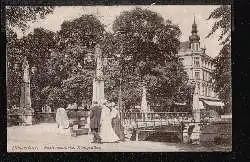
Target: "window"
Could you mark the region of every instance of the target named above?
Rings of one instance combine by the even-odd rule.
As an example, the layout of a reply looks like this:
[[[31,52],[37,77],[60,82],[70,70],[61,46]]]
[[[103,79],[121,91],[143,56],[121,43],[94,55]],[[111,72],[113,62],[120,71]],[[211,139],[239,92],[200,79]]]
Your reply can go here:
[[[196,80],[200,80],[200,73],[199,72],[195,72],[195,78]]]
[[[204,85],[202,85],[202,94],[204,97],[204,91],[205,93],[204,86]]]
[[[203,78],[201,79],[205,80],[205,71],[203,71]]]
[[[208,91],[208,96],[210,96],[211,88],[209,86]]]
[[[196,44],[196,50],[198,50],[198,44]]]
[[[194,59],[194,63],[195,67],[200,67],[200,58],[199,57],[195,57]]]

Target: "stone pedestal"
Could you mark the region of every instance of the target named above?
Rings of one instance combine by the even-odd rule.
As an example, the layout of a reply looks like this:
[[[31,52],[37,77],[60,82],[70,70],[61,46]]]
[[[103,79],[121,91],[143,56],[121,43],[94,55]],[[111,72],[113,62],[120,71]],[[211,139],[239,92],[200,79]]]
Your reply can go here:
[[[181,142],[186,143],[190,142],[189,141],[189,137],[188,132],[189,125],[185,125],[185,126],[183,130],[183,136],[182,134],[183,140],[182,138],[183,141]]]
[[[105,99],[104,94],[104,80],[98,79],[100,80],[96,80],[99,78],[96,79],[96,77],[93,81],[93,94],[92,101],[100,101],[104,99]]]
[[[194,125],[193,133],[191,135],[190,140],[191,140],[193,144],[199,144],[200,138],[200,121],[201,123],[200,116],[201,116],[199,100],[199,89],[197,83],[195,86],[195,90],[193,96],[193,117],[195,122]]]
[[[33,123],[33,117],[34,113],[33,109],[26,109],[24,112],[23,118],[24,124],[25,125],[32,125]]]
[[[194,144],[200,144],[200,132],[201,134],[200,130],[200,126],[197,124],[195,124],[193,131],[190,137],[190,139],[193,145]]]
[[[149,111],[146,98],[146,89],[145,84],[142,88],[143,92],[142,93],[141,108],[141,110],[143,113],[144,119],[146,119],[147,121],[148,117],[148,113]]]

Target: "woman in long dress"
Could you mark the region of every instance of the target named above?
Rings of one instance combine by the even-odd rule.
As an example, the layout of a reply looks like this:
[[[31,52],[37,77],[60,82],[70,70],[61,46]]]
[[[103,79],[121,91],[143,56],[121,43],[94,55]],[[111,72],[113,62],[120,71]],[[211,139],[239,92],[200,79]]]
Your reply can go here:
[[[112,122],[111,112],[109,108],[104,104],[102,107],[101,118],[101,122],[100,120],[101,125],[100,130],[100,135],[102,142],[118,142],[119,138],[114,131],[114,129],[112,127],[111,120]]]
[[[119,137],[120,141],[124,141],[125,139],[124,129],[122,125],[121,124],[120,118],[119,116],[118,107],[116,106],[112,106],[111,116],[112,118],[112,126],[117,136]]]

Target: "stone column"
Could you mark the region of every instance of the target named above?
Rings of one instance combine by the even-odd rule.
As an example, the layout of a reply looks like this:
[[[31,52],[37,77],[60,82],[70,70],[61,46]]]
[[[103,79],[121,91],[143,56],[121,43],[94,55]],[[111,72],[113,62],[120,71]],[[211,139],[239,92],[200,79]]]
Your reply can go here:
[[[197,83],[195,86],[195,89],[193,97],[193,115],[195,123],[194,124],[195,128],[194,126],[193,132],[191,136],[192,137],[190,137],[193,142],[193,144],[199,144],[200,138],[200,114],[199,99],[199,91]]]
[[[104,82],[103,67],[102,52],[99,44],[97,44],[95,48],[96,64],[96,73],[93,83],[93,98],[92,100],[100,101],[104,99],[105,99],[104,94]]]
[[[142,95],[141,106],[141,110],[144,114],[145,115],[145,119],[148,119],[147,114],[149,112],[146,98],[146,88],[145,84],[143,84],[142,91]]]
[[[31,106],[30,86],[29,66],[28,62],[26,58],[25,56],[24,60],[23,65],[22,67],[24,72],[23,75],[23,82],[21,86],[21,91],[20,104],[20,108],[24,110],[24,114],[23,119],[25,124],[30,125],[32,124],[32,119],[34,111]]]

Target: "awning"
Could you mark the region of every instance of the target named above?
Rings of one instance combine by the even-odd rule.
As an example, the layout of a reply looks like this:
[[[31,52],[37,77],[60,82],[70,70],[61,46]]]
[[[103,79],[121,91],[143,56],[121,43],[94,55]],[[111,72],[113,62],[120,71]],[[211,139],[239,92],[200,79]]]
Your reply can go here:
[[[208,101],[204,100],[203,102],[208,105],[211,106],[216,106],[223,107],[224,105],[224,103],[217,101]]]

